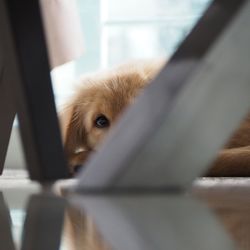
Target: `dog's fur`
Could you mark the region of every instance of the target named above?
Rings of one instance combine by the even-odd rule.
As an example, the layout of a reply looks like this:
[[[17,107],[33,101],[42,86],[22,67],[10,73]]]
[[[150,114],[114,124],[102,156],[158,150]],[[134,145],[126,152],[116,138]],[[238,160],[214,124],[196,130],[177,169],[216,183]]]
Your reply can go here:
[[[85,78],[80,79],[80,85],[74,97],[66,106],[61,114],[62,132],[65,150],[69,163],[71,173],[73,173],[75,166],[82,165],[86,160],[91,152],[95,151],[97,147],[112,126],[127,106],[131,104],[139,93],[150,81],[158,72],[163,65],[164,60],[158,60],[154,62],[150,61],[137,62],[125,64],[114,69],[101,73],[84,77]],[[103,115],[108,118],[110,125],[104,128],[98,128],[95,124],[95,120],[99,115]]]
[[[61,116],[62,126],[62,131],[66,154],[69,162],[70,170],[73,174],[75,166],[82,165],[91,152],[95,151],[98,146],[114,123],[119,117],[125,108],[132,103],[134,99],[138,94],[150,81],[158,72],[164,64],[164,60],[151,60],[153,61],[136,62],[123,65],[109,71],[82,78],[80,81],[81,85],[77,90],[77,92],[73,98],[68,104]],[[207,174],[209,176],[250,176],[250,117],[249,115],[227,144],[224,149],[220,151],[218,157]],[[103,128],[99,128],[95,126],[95,119],[100,115],[105,115],[109,120],[110,126]]]
[[[250,115],[249,113],[241,124],[239,128],[237,129],[223,149],[219,153],[217,158],[211,167],[206,175],[212,177],[250,177]]]

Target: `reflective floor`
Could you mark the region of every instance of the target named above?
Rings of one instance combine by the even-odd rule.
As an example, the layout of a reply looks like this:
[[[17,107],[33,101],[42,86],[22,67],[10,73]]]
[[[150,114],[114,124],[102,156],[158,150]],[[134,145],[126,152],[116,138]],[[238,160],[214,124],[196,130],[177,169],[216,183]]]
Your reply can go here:
[[[225,230],[234,242],[237,249],[250,249],[250,204],[250,178],[205,178],[196,182],[194,186],[192,191],[193,195],[198,198],[204,202],[214,214]]]
[[[58,249],[92,250],[125,249],[141,250],[160,249],[188,249],[207,250],[216,249],[220,250],[237,249],[250,249],[249,233],[250,229],[250,221],[249,217],[250,211],[250,179],[210,179],[206,178],[197,180],[188,193],[176,192],[157,193],[89,194],[75,194],[72,190],[77,183],[73,180],[58,183],[52,187],[53,194],[49,186],[42,190],[37,184],[26,179],[25,172],[15,172],[15,179],[8,177],[12,173],[6,172],[1,179],[0,230],[1,249],[12,250],[16,244],[16,249],[30,250],[41,249],[51,250]]]

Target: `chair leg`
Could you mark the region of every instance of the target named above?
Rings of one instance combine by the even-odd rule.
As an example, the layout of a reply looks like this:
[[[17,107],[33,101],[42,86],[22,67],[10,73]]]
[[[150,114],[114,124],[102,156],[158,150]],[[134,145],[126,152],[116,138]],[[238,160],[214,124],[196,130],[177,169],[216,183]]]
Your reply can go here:
[[[20,126],[21,135],[25,153],[27,165],[31,179],[41,181],[51,181],[68,177],[69,175],[64,157],[56,111],[50,76],[50,70],[47,56],[47,52],[40,13],[39,1],[28,0],[24,2],[17,0],[5,0],[0,2],[0,36],[4,38],[1,41],[5,55],[4,62],[6,73],[11,89],[17,110]]]
[[[0,174],[2,174],[9,142],[12,126],[14,119],[16,111],[12,101],[11,102],[10,89],[8,84],[7,86],[7,81],[5,81],[4,68],[2,68],[2,72],[0,68],[0,115],[1,119],[0,128],[0,136],[1,140],[0,147]]]

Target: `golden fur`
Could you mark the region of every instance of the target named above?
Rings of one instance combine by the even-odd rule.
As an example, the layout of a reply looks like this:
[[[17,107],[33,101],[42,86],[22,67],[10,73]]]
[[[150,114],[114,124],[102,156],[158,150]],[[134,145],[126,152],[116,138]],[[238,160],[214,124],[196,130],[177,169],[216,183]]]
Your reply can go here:
[[[150,81],[158,72],[164,64],[164,60],[154,60],[150,61],[140,61],[126,64],[105,72],[85,77],[80,80],[81,85],[74,96],[61,115],[62,131],[64,141],[65,151],[69,162],[70,170],[73,174],[75,167],[84,163],[91,152],[95,151],[97,147],[112,126],[119,117],[125,108],[134,101],[134,99],[139,93]],[[212,167],[207,174],[209,176],[250,176],[250,117],[249,115],[227,144],[224,149],[219,152],[218,157],[215,161]],[[110,126],[103,128],[98,128],[94,125],[95,119],[100,115],[105,115],[109,120]]]
[[[238,129],[237,129],[223,149],[219,153],[217,158],[212,165],[207,174],[207,176],[214,177],[250,177],[250,116],[249,114],[240,125]]]
[[[141,62],[126,64],[109,71],[82,78],[80,81],[81,84],[72,100],[67,105],[61,115],[62,130],[64,145],[70,168],[72,174],[74,171],[74,167],[82,164],[87,158],[91,152],[95,151],[97,147],[103,139],[103,138],[127,106],[131,104],[139,93],[150,81],[157,73],[163,65],[164,61],[162,59],[161,61]],[[102,129],[95,126],[95,119],[101,115],[105,115],[108,119],[111,125]]]

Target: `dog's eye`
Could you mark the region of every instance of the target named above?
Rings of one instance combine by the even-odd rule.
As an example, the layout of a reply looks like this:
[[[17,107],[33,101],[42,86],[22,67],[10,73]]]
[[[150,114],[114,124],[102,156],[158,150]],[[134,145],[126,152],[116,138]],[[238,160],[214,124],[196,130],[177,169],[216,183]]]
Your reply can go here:
[[[78,173],[82,167],[82,165],[78,165],[74,166],[74,174]]]
[[[108,119],[103,115],[101,115],[97,117],[95,121],[95,126],[98,128],[104,128],[108,127],[110,123]]]

